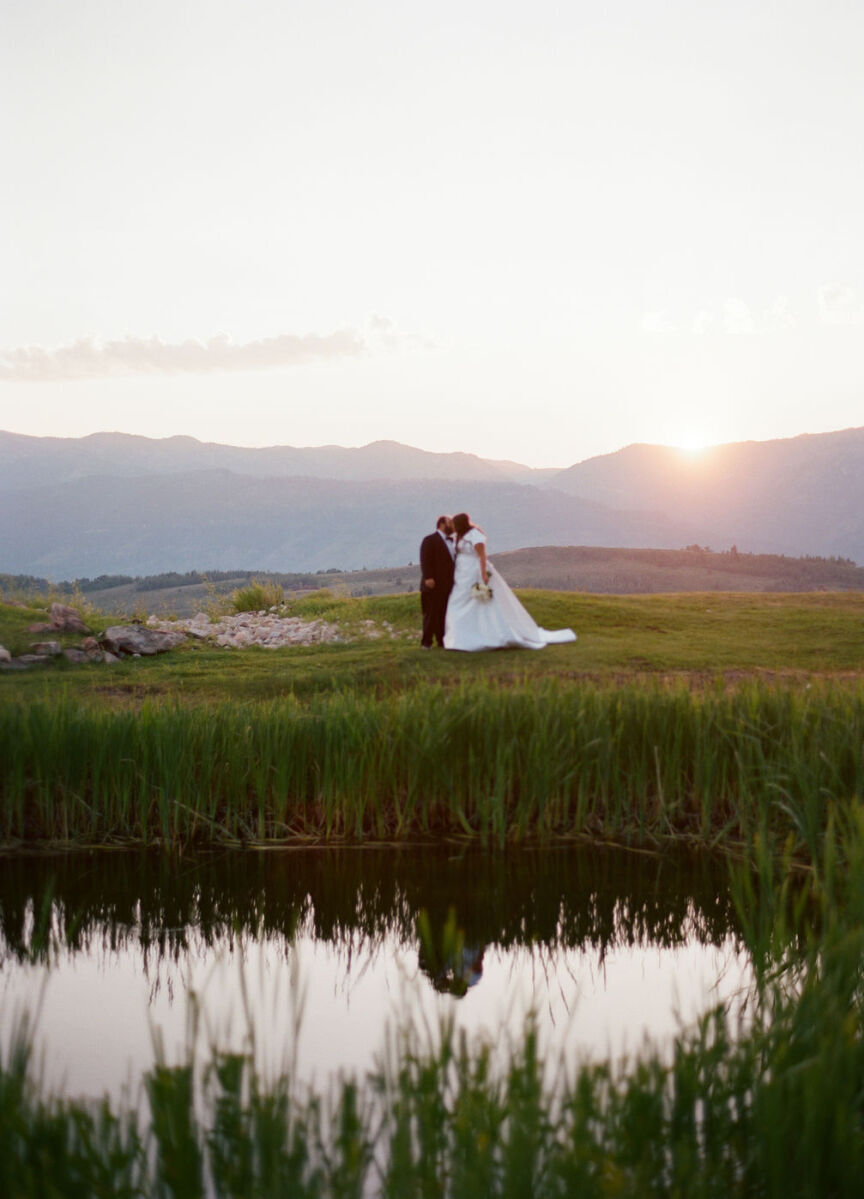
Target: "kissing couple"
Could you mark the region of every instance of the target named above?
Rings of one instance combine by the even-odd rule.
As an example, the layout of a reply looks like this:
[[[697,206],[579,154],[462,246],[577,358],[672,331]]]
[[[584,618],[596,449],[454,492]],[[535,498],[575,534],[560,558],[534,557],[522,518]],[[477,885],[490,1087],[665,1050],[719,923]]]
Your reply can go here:
[[[540,649],[549,644],[576,641],[576,634],[570,629],[548,631],[538,626],[487,558],[485,533],[465,512],[451,517],[445,514],[438,518],[435,532],[425,537],[420,546],[422,630],[421,645],[428,650],[436,643],[446,649],[472,652],[504,648]]]

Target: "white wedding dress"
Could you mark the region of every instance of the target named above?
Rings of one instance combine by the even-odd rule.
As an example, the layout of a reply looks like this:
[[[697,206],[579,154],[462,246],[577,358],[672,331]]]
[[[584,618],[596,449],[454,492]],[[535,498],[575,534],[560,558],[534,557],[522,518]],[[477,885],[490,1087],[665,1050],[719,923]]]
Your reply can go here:
[[[444,648],[448,650],[479,651],[513,647],[518,648],[539,649],[549,644],[576,641],[576,634],[570,629],[548,631],[538,626],[497,571],[486,561],[492,597],[488,600],[481,599],[473,590],[475,585],[482,583],[481,566],[476,546],[485,543],[485,536],[473,526],[457,543],[453,588],[450,594],[446,611]]]

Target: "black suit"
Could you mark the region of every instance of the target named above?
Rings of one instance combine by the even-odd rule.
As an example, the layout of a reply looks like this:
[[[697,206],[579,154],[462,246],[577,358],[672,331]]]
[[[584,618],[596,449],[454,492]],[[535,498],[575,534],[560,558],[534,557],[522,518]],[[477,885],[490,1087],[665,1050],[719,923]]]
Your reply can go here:
[[[421,581],[420,586],[422,617],[422,645],[430,647],[435,639],[443,647],[446,608],[454,577],[454,562],[447,544],[438,531],[423,538],[420,548]],[[434,580],[435,588],[427,588],[426,579]]]

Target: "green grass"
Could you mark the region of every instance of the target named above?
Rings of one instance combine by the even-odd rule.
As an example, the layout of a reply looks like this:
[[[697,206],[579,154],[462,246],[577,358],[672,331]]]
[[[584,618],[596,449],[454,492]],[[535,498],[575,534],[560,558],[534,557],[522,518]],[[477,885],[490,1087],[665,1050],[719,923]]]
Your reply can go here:
[[[487,679],[449,687],[426,683],[398,693],[344,692],[244,704],[193,705],[144,703],[140,708],[112,710],[83,706],[72,699],[0,705],[0,779],[0,841],[259,842],[308,838],[352,840],[455,836],[491,843],[566,836],[587,836],[656,842],[673,837],[704,845],[743,842],[759,834],[790,839],[798,855],[821,838],[833,805],[864,796],[864,687],[781,687],[758,682],[732,690],[634,686],[600,687],[547,679],[500,688]]]
[[[281,585],[270,582],[253,579],[246,587],[235,590],[232,594],[230,600],[231,606],[235,612],[256,612],[262,610],[267,610],[272,606],[282,605],[284,598],[284,591]]]
[[[61,692],[86,704],[140,703],[143,699],[169,696],[185,703],[212,703],[222,699],[249,700],[347,690],[393,691],[436,680],[448,686],[466,679],[486,679],[507,687],[514,681],[551,677],[616,683],[624,679],[670,677],[703,686],[719,676],[732,681],[741,676],[858,676],[864,669],[864,595],[852,592],[756,596],[737,593],[724,594],[614,597],[531,591],[521,594],[534,617],[545,627],[574,627],[579,641],[538,651],[498,651],[484,654],[424,653],[419,649],[419,601],[415,595],[350,599],[324,593],[288,602],[289,613],[310,619],[320,618],[356,632],[365,620],[391,624],[398,638],[271,650],[220,650],[195,642],[158,658],[129,661],[111,667],[62,663],[24,673],[0,674],[0,703],[13,698],[54,700]],[[26,634],[26,624],[46,617],[44,611],[0,606],[0,642],[13,652],[25,652],[37,635]],[[114,617],[92,618],[96,630],[114,621]],[[74,645],[74,636],[59,639]]]
[[[322,592],[290,603],[291,613],[358,629],[364,620],[392,626],[398,638],[283,649],[220,650],[193,642],[169,654],[106,666],[59,663],[29,672],[0,675],[0,841],[248,842],[300,838],[369,839],[456,836],[497,843],[534,837],[587,836],[646,841],[680,838],[701,844],[740,843],[764,828],[804,846],[822,831],[831,804],[862,795],[864,596],[854,593],[609,597],[537,592],[524,596],[535,617],[547,627],[573,626],[580,641],[539,651],[454,654],[418,648],[416,595],[352,599]],[[19,649],[38,610],[0,607],[0,641]]]

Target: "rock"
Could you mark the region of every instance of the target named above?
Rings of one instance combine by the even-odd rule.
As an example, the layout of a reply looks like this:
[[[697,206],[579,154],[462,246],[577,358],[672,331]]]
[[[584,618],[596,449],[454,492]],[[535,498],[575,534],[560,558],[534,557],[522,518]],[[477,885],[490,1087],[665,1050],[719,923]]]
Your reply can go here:
[[[100,640],[102,646],[112,654],[136,654],[148,656],[169,651],[186,641],[186,634],[181,632],[163,632],[147,628],[142,625],[114,626],[106,630]]]
[[[38,622],[26,626],[26,631],[32,633],[36,633],[57,632],[56,627],[50,623]]]
[[[223,648],[242,648],[256,645],[269,648],[345,641],[346,637],[338,627],[319,620],[305,621],[295,617],[280,616],[277,611],[226,615],[213,622],[202,612],[190,620],[178,621],[159,620],[150,616],[148,624],[164,632],[182,629],[197,639],[207,639]],[[375,622],[370,620],[362,625],[358,635],[372,639],[382,636]]]
[[[86,653],[101,653],[99,644],[96,638],[91,636],[88,636],[82,640],[80,648]]]
[[[10,652],[4,646],[0,645],[0,662],[7,662],[11,661],[12,656]]]
[[[117,663],[121,661],[121,659],[109,651],[105,651],[103,657],[103,661],[107,664],[112,664]]]
[[[62,651],[64,657],[69,661],[76,663],[82,663],[91,661],[91,656],[81,648],[71,647]]]
[[[33,654],[41,656],[60,656],[62,652],[62,647],[58,641],[48,641],[32,643],[30,648]]]
[[[44,664],[50,661],[49,656],[38,654],[23,654],[12,660],[27,666],[33,665]]]
[[[83,621],[76,609],[57,603],[52,603],[50,610],[51,623],[54,629],[73,632],[90,633],[89,629]]]
[[[23,671],[29,669],[30,664],[23,662],[17,658],[13,658],[7,662],[0,661],[0,671],[5,672]]]

